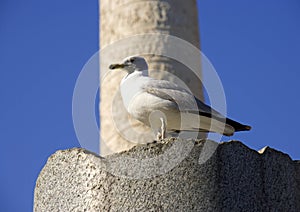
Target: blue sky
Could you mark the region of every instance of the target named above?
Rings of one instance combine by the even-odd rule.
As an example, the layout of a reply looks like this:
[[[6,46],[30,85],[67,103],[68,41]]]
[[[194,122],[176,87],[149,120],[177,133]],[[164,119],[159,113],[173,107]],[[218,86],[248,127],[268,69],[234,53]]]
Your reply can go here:
[[[48,1],[32,0],[25,1],[17,0],[0,0],[0,131],[2,150],[0,156],[0,181],[2,185],[0,193],[1,200],[0,211],[32,211],[33,191],[38,174],[49,156],[57,150],[79,146],[73,127],[72,118],[72,93],[78,75],[84,64],[98,49],[98,4],[96,0],[85,1],[81,0]],[[240,140],[253,149],[258,150],[267,145],[287,153],[294,159],[300,159],[300,145],[298,137],[299,121],[300,61],[299,57],[300,41],[300,2],[296,0],[252,1],[230,0],[226,1],[214,0],[199,0],[199,8],[202,50],[214,65],[222,81],[226,93],[228,116],[253,126],[252,132],[236,134],[233,138]]]

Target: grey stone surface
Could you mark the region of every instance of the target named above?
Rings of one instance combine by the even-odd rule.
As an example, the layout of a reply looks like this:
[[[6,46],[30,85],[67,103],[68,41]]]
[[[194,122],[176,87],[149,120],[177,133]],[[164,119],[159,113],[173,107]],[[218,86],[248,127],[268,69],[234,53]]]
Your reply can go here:
[[[296,192],[297,196],[296,197],[297,204],[296,205],[298,206],[297,210],[300,211],[300,161],[295,161],[295,170],[296,176],[297,186],[296,190],[297,188]]]
[[[182,141],[170,139],[166,145],[160,143],[137,146],[130,150],[103,158],[99,157],[88,151],[77,148],[66,150],[58,151],[49,158],[47,163],[42,170],[37,180],[34,196],[34,211],[168,211],[300,211],[299,191],[300,185],[300,167],[298,161],[292,161],[288,155],[270,148],[266,148],[259,152],[250,149],[240,142],[234,141],[217,144],[213,142],[203,140],[195,142],[189,141]],[[214,144],[217,148],[204,160],[198,160],[204,151],[213,150]]]

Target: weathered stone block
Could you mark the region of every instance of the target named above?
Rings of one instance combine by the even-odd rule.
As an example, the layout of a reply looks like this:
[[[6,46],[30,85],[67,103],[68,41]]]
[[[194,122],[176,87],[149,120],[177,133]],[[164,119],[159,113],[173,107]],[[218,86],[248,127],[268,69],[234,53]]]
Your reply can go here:
[[[217,144],[213,142],[204,140],[194,143],[190,141],[169,140],[169,144],[150,144],[134,147],[133,149],[104,158],[97,156],[86,150],[77,148],[59,151],[52,155],[38,177],[35,190],[34,211],[41,211],[296,211],[300,211],[299,191],[300,185],[300,168],[298,161],[292,161],[288,155],[269,148],[263,149],[260,153],[250,149],[240,142],[234,141]],[[203,148],[208,145],[218,145],[213,153],[208,155],[207,160],[199,159],[204,151],[210,151],[215,148]]]

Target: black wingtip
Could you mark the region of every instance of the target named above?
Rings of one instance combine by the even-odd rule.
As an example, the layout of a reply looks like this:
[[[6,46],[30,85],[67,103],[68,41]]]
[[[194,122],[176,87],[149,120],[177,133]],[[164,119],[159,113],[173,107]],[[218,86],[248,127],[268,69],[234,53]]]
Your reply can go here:
[[[249,131],[253,128],[251,126],[245,125],[244,128],[246,131]]]
[[[249,131],[253,128],[252,127],[248,125],[244,125],[238,122],[228,118],[226,120],[226,124],[228,124],[234,128],[235,130],[235,132],[242,131]]]
[[[223,135],[228,136],[229,136],[229,137],[234,135],[234,132],[247,131],[249,131],[253,128],[251,126],[239,124],[240,125],[235,125],[234,130],[235,131],[232,133],[223,133]]]
[[[241,131],[249,131],[253,128],[251,126],[245,125],[234,125],[236,126],[232,126],[234,127],[236,132]]]

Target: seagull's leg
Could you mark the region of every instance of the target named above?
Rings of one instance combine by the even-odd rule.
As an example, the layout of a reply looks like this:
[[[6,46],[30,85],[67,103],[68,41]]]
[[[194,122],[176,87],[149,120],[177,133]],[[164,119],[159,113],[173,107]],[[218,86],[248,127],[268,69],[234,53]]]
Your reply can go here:
[[[166,127],[167,123],[166,121],[166,117],[163,112],[162,112],[158,110],[155,110],[151,112],[149,116],[149,121],[151,128],[153,131],[157,141],[160,141],[166,138]]]
[[[159,141],[162,139],[162,134],[158,131],[156,135],[156,140]]]
[[[162,140],[166,138],[166,125],[165,121],[163,117],[160,118],[161,124],[161,138]]]

